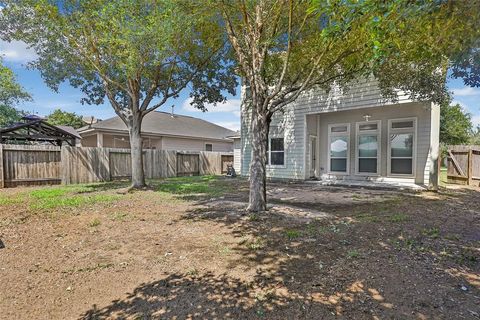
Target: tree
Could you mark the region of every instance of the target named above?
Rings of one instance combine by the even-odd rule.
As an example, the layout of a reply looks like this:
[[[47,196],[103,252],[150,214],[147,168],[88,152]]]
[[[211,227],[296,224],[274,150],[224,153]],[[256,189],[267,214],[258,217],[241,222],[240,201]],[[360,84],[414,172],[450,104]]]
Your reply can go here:
[[[237,68],[245,83],[249,117],[252,151],[252,158],[250,166],[250,190],[248,211],[266,211],[266,167],[268,134],[272,116],[294,101],[303,93],[311,89],[328,91],[334,86],[347,87],[349,82],[360,77],[376,76],[384,97],[396,100],[397,89],[407,90],[414,99],[431,99],[436,102],[444,102],[448,95],[445,85],[445,70],[448,64],[448,57],[459,49],[471,46],[472,25],[478,26],[477,1],[466,2],[440,1],[420,1],[414,2],[406,0],[388,1],[367,0],[363,1],[304,1],[282,0],[232,1],[211,1],[212,6],[218,7],[237,63]]]
[[[473,131],[469,141],[469,144],[473,145],[480,146],[480,125],[477,125],[476,129]]]
[[[123,0],[68,0],[60,1],[38,0],[8,0],[0,18],[0,35],[7,40],[14,39],[24,41],[34,49],[40,58],[31,65],[39,70],[47,84],[56,91],[62,82],[67,81],[73,86],[81,89],[86,96],[81,102],[92,104],[100,104],[107,98],[115,112],[127,126],[130,139],[132,162],[132,187],[141,188],[145,186],[143,167],[141,127],[144,116],[164,105],[188,86],[195,106],[203,110],[205,103],[224,102],[223,89],[233,94],[237,82],[230,71],[231,65],[224,54],[226,46],[218,25],[211,21],[212,17],[207,14],[200,15],[191,10],[189,2],[180,0],[141,0],[137,1]]]
[[[473,132],[472,129],[471,114],[467,112],[458,104],[453,105],[449,103],[441,104],[440,123],[440,143],[447,145],[459,145],[468,143]]]
[[[18,83],[12,70],[3,65],[1,58],[0,59],[0,127],[9,125],[20,120],[24,113],[14,107],[17,104],[22,101],[32,100],[30,96]]]
[[[57,109],[50,113],[47,117],[47,122],[53,125],[61,125],[70,126],[76,129],[81,127],[85,125],[83,121],[81,116],[74,113],[63,111],[61,109]]]

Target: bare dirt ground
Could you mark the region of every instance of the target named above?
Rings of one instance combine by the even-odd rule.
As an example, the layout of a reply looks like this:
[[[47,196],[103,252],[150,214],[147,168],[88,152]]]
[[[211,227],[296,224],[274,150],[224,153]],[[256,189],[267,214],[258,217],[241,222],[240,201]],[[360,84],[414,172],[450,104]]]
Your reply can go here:
[[[4,189],[0,195],[0,318],[5,319],[421,319],[480,319],[480,189],[445,190],[438,193],[417,193],[322,186],[307,184],[269,183],[271,208],[267,214],[244,215],[249,186],[244,180],[207,177],[153,182],[152,190],[117,195],[118,184],[66,188],[56,187]]]

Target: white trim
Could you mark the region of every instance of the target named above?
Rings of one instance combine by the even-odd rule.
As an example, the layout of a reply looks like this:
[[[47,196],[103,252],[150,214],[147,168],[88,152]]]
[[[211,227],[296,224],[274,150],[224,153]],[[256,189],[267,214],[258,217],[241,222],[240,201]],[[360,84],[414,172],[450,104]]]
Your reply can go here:
[[[415,178],[416,176],[417,148],[417,138],[418,140],[417,124],[418,122],[417,117],[408,117],[410,118],[405,118],[389,119],[387,131],[388,131],[387,142],[387,177],[392,177]],[[404,133],[413,133],[412,160],[412,174],[401,174],[391,173],[391,136],[392,132],[401,134]],[[413,121],[413,128],[392,128],[392,122],[401,122],[403,121]],[[410,159],[410,157],[406,157],[405,159]]]
[[[266,167],[269,168],[286,168],[286,153],[285,149],[286,145],[285,143],[285,139],[284,135],[276,134],[268,137],[268,148],[267,159],[267,163]],[[273,139],[283,139],[283,143],[284,163],[283,165],[275,165],[271,164],[271,140]],[[276,151],[277,153],[282,152],[280,151]]]
[[[355,143],[355,175],[363,176],[376,177],[381,176],[381,163],[382,159],[381,154],[382,134],[381,136],[382,130],[382,124],[381,120],[371,120],[369,121],[356,122]],[[377,158],[376,156],[377,164],[377,173],[359,172],[359,159],[360,161],[359,152],[359,135],[373,135],[375,134],[377,135]],[[370,124],[375,122],[377,125],[377,130],[366,130],[360,133],[359,126],[365,124]],[[372,156],[370,159],[374,159]],[[366,158],[365,156],[361,158]]]
[[[339,123],[337,124],[328,124],[328,138],[327,143],[328,147],[327,154],[327,174],[344,175],[350,175],[350,123]],[[347,137],[347,147],[346,168],[346,172],[331,171],[331,136],[343,137]],[[331,132],[331,128],[340,126],[347,126],[347,132]]]
[[[318,142],[317,135],[309,135],[309,141],[308,139],[309,145],[309,157],[308,162],[309,160],[308,173],[309,177],[307,178],[318,177],[318,173],[316,167],[317,167],[318,157]],[[312,169],[312,140],[315,140],[315,165]],[[311,173],[313,170],[313,176]]]

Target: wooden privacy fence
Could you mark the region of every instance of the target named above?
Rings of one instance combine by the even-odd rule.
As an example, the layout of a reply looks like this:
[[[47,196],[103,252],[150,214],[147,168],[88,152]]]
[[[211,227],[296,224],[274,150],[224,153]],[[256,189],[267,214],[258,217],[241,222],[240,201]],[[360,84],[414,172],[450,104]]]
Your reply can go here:
[[[0,187],[13,187],[19,185],[59,184],[72,184],[108,181],[131,177],[131,161],[129,149],[86,147],[74,147],[66,146],[62,147],[44,146],[9,145],[0,145]],[[224,156],[231,156],[231,153],[211,152],[196,152],[147,149],[143,151],[145,178],[150,179],[187,175],[223,174]]]
[[[479,186],[480,180],[480,146],[448,146],[447,167],[447,178],[449,183],[452,183]]]

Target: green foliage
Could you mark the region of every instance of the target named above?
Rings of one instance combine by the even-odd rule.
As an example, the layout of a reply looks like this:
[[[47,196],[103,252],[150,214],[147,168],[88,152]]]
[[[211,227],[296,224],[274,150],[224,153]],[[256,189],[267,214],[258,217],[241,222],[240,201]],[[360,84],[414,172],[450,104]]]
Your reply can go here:
[[[17,109],[6,105],[0,104],[0,127],[4,127],[16,122],[20,121],[21,119],[24,115],[23,111]]]
[[[101,223],[100,219],[96,218],[95,218],[89,223],[89,227],[93,227],[91,228],[99,226]]]
[[[478,126],[477,126],[476,130],[474,130],[469,140],[469,144],[474,145],[480,145],[480,125]]]
[[[31,100],[30,95],[17,83],[15,76],[11,70],[2,64],[1,56],[0,59],[0,127],[4,127],[20,120],[24,113],[24,112],[13,107],[20,102]]]
[[[77,129],[85,125],[83,121],[81,116],[74,113],[63,111],[61,109],[57,109],[47,116],[47,122],[53,125],[59,125],[70,126],[76,129]]]
[[[399,213],[391,215],[388,219],[391,222],[398,223],[406,221],[409,219],[408,215],[402,213]]]
[[[202,109],[204,102],[216,102],[225,100],[220,90],[226,89],[233,94],[237,82],[230,72],[229,63],[224,58],[224,43],[218,26],[210,21],[212,17],[192,11],[188,1],[172,1],[88,0],[83,1],[67,0],[60,3],[47,0],[8,0],[0,18],[0,36],[8,40],[14,39],[23,41],[34,48],[40,58],[32,64],[37,68],[48,85],[55,91],[64,80],[86,93],[82,101],[91,104],[101,104],[106,96],[125,122],[129,115],[157,108],[165,103],[169,98],[175,97],[189,84],[195,104]]]
[[[355,249],[353,249],[347,252],[347,257],[350,259],[356,259],[361,257],[361,255],[359,251]]]
[[[132,185],[137,188],[145,186],[141,148],[141,125],[144,116],[176,97],[188,86],[193,105],[204,110],[207,103],[216,103],[225,101],[224,90],[234,95],[237,82],[232,70],[233,66],[225,52],[227,48],[220,27],[210,11],[195,12],[192,8],[192,4],[185,0],[140,0],[136,1],[126,0],[65,0],[60,2],[47,0],[5,0],[0,19],[0,38],[23,41],[33,48],[40,57],[30,65],[39,70],[47,85],[57,91],[60,84],[67,82],[85,93],[81,103],[100,104],[107,98],[116,113],[129,129],[132,154]]]
[[[0,106],[11,106],[17,104],[18,102],[31,99],[30,95],[17,83],[14,73],[10,69],[3,65],[2,61],[0,56]]]
[[[286,230],[285,232],[285,236],[290,240],[292,240],[300,237],[301,235],[300,231],[296,230]]]
[[[51,212],[58,210],[70,209],[97,204],[100,203],[107,204],[115,201],[119,199],[121,195],[104,193],[99,193],[91,194],[95,189],[89,186],[80,186],[50,187],[46,187],[32,190],[32,191],[20,193],[13,197],[0,196],[0,206],[25,205],[28,210],[35,213],[39,211],[44,212]]]
[[[454,145],[467,144],[469,141],[472,134],[472,130],[471,115],[467,112],[458,104],[453,105],[446,103],[441,105],[440,122],[440,142],[446,145]]]

